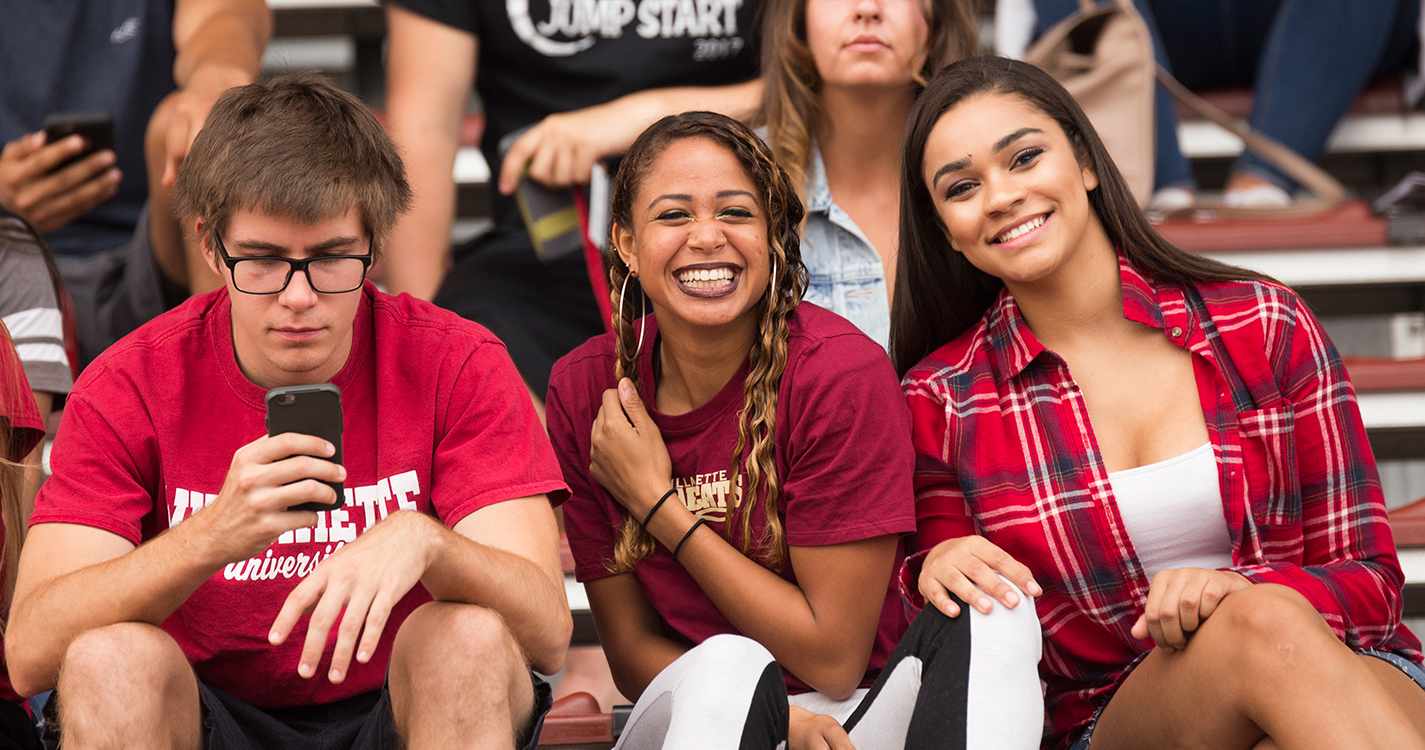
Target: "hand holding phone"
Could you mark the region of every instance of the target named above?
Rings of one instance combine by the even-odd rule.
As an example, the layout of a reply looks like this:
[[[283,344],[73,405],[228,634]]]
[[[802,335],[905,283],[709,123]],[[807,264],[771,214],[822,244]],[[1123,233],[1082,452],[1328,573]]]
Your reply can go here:
[[[266,424],[269,437],[289,432],[311,435],[325,439],[335,447],[335,454],[328,459],[338,464],[342,464],[342,444],[343,422],[340,391],[335,385],[324,383],[312,385],[279,387],[268,391],[265,400],[267,409]],[[343,482],[323,482],[334,489],[336,498],[334,503],[309,502],[291,506],[289,510],[327,511],[344,507]]]
[[[107,149],[114,150],[114,125],[112,117],[108,111],[93,111],[91,112],[69,112],[53,113],[47,116],[43,122],[46,143],[51,144],[75,134],[80,135],[84,141],[84,149],[51,168],[50,173],[58,172],[67,166],[89,155]]]

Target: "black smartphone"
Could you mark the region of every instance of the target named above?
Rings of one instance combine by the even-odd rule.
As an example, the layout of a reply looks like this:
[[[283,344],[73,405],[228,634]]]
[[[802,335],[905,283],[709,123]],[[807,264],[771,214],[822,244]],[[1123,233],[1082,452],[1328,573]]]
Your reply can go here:
[[[84,139],[85,145],[81,152],[56,166],[51,172],[57,171],[89,155],[102,150],[114,148],[114,128],[113,119],[109,111],[99,111],[50,113],[42,122],[47,144],[53,143],[74,134],[78,134]]]
[[[269,437],[291,432],[316,436],[325,439],[335,447],[335,453],[329,460],[339,464],[342,462],[342,444],[343,422],[340,389],[329,383],[313,385],[278,387],[266,393],[266,425]],[[291,506],[289,510],[327,511],[344,507],[343,482],[323,482],[335,490],[336,500],[334,504],[311,502]]]

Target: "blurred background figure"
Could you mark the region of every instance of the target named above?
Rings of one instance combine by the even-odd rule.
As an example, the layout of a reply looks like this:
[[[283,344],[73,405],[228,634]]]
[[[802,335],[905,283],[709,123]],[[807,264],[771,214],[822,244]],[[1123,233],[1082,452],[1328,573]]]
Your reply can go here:
[[[1184,0],[1134,0],[1154,39],[1159,62],[1190,90],[1251,86],[1254,94],[1250,125],[1315,161],[1322,155],[1329,134],[1363,88],[1375,77],[1394,73],[1410,59],[1421,5],[1414,0],[1311,0],[1211,3]],[[1173,210],[1191,205],[1198,188],[1189,164],[1179,148],[1177,106],[1172,97],[1160,85],[1155,108],[1157,139],[1153,209]],[[1018,56],[1033,37],[1078,10],[1077,0],[1020,0],[998,0],[996,35],[1002,55]],[[1248,151],[1234,162],[1223,194],[1227,204],[1239,206],[1280,206],[1288,204],[1297,184],[1268,162]]]
[[[763,28],[763,102],[753,121],[765,127],[767,142],[794,184],[801,186],[807,213],[803,238],[803,257],[810,275],[806,300],[846,317],[885,348],[889,339],[889,292],[893,285],[897,248],[896,226],[899,209],[899,146],[907,115],[924,84],[941,68],[978,51],[978,27],[968,0],[768,0]]]
[[[35,402],[41,425],[47,424],[51,411],[58,406],[73,385],[77,358],[77,345],[74,339],[74,326],[55,264],[42,239],[30,225],[18,216],[0,208],[0,321],[8,331]],[[31,506],[43,477],[41,446],[37,444],[25,462],[24,502]]]
[[[486,326],[504,342],[537,402],[542,404],[552,366],[559,357],[605,329],[582,254],[576,252],[546,263],[537,256],[512,194],[521,175],[556,189],[587,182],[595,160],[621,153],[645,127],[666,114],[699,108],[744,116],[757,105],[756,51],[751,44],[756,0],[720,0],[671,6],[656,0],[597,0],[595,16],[584,15],[585,4],[560,0],[496,3],[467,0],[400,0],[388,3],[387,113],[390,132],[402,149],[416,201],[393,235],[387,267],[389,290],[428,299]],[[493,196],[493,230],[455,249],[453,269],[446,275],[455,197],[453,173],[461,121],[473,87],[483,104],[487,124],[479,149],[498,178],[498,194]]]
[[[31,387],[5,326],[0,324],[0,539],[4,545],[0,550],[0,578],[3,582],[3,596],[0,600],[0,624],[7,619],[13,593],[19,555],[33,505],[33,492],[25,490],[27,457],[36,453],[45,433],[43,420],[31,395]],[[40,746],[25,700],[13,690],[0,654],[0,746],[25,750],[38,750]]]
[[[231,86],[249,84],[259,75],[261,56],[271,32],[272,16],[264,0],[133,0],[120,4],[99,0],[60,0],[38,3],[21,0],[0,0],[0,144],[0,206],[20,215],[46,236],[74,300],[84,363],[130,331],[188,296],[218,288],[221,280],[207,269],[171,214],[168,195],[182,161],[217,96]],[[48,114],[104,110],[113,117],[113,146],[64,165],[87,146],[75,135],[48,144],[40,126]]]

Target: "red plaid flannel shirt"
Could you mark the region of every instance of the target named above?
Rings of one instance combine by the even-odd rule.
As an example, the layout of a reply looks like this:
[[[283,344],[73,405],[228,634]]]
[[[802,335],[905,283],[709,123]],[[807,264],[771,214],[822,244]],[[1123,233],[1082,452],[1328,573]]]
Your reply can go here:
[[[946,539],[981,533],[1030,568],[1045,591],[1036,604],[1045,640],[1040,672],[1047,685],[1053,729],[1045,746],[1066,747],[1152,645],[1129,634],[1150,589],[1114,503],[1104,463],[1090,431],[1087,407],[1063,360],[1039,344],[1007,291],[1001,293],[979,324],[914,367],[902,382],[914,417],[918,542],[922,551]],[[1420,642],[1400,623],[1402,578],[1376,471],[1354,394],[1337,352],[1313,316],[1291,291],[1275,284],[1251,282],[1200,283],[1191,288],[1147,279],[1120,257],[1125,318],[1163,330],[1170,340],[1192,352],[1198,392],[1217,464],[1235,571],[1255,582],[1287,585],[1308,598],[1342,640],[1353,649],[1381,648],[1421,661]],[[902,592],[914,606],[922,603],[916,587],[923,552],[908,560],[901,574]]]

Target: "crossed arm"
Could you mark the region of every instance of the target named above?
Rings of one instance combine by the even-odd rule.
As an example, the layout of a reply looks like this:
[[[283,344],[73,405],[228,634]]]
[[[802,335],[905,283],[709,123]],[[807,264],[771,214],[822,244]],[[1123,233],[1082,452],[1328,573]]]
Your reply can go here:
[[[285,531],[316,523],[316,513],[285,510],[298,502],[333,500],[331,490],[317,480],[335,481],[344,477],[344,468],[309,456],[331,454],[325,441],[305,435],[287,434],[260,438],[238,451],[220,494],[212,504],[164,534],[136,547],[129,539],[101,529],[69,524],[42,524],[32,529],[21,558],[19,579],[5,644],[13,685],[22,694],[33,694],[53,686],[68,643],[85,631],[121,622],[161,623],[224,564],[259,553]],[[359,639],[368,659],[381,635],[391,607],[420,580],[436,599],[484,605],[499,612],[536,668],[557,672],[572,628],[562,587],[553,514],[542,495],[497,503],[471,513],[451,530],[416,512],[396,512],[325,560],[291,595],[276,619],[271,639],[280,644],[302,612],[314,611],[298,672],[309,678],[339,612],[346,608],[334,653],[331,681],[340,682]]]

